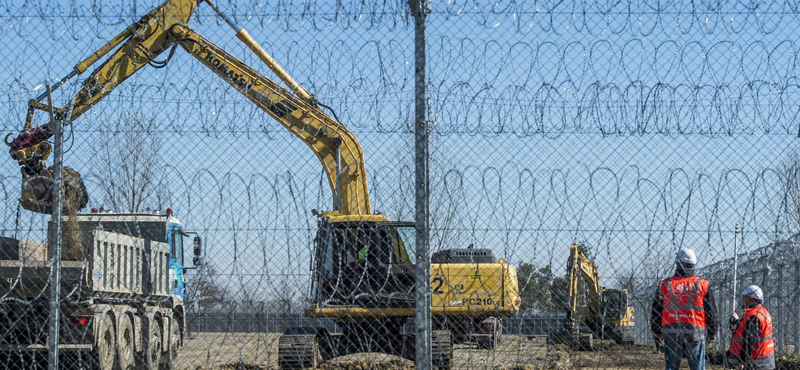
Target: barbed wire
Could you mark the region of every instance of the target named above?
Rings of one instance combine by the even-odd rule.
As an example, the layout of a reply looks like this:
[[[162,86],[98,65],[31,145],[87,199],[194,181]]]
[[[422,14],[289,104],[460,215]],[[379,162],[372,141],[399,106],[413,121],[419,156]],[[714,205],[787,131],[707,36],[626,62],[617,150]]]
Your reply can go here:
[[[718,32],[775,34],[781,32],[787,24],[797,22],[800,14],[800,4],[796,1],[750,3],[746,2],[693,1],[687,0],[666,2],[652,1],[580,2],[508,1],[501,2],[485,1],[464,1],[434,2],[430,18],[453,22],[467,18],[486,28],[502,27],[524,34],[544,32],[559,35],[575,32],[593,35],[631,33],[650,36],[656,33],[677,34],[713,34]],[[222,1],[219,5],[224,11],[243,24],[279,25],[283,31],[290,32],[302,30],[326,30],[332,27],[347,28],[410,28],[408,5],[402,1],[383,2],[355,1],[343,1],[333,2],[317,1],[263,3],[255,0],[240,1]],[[7,1],[0,2],[0,21],[26,18],[57,19],[66,26],[91,19],[103,25],[117,25],[134,21],[145,11],[161,3],[157,0],[124,0],[112,3],[98,2],[85,3],[69,1]],[[195,18],[200,22],[219,22],[213,11],[200,7]]]
[[[448,225],[433,225],[437,232],[456,232],[460,240],[456,244],[485,243],[494,244],[500,239],[510,241],[498,253],[510,260],[526,259],[530,247],[559,249],[558,245],[586,239],[597,248],[613,248],[617,257],[623,250],[637,256],[651,248],[677,248],[700,241],[710,251],[726,243],[723,235],[732,232],[732,226],[723,223],[733,219],[753,238],[750,245],[759,247],[787,235],[775,234],[776,230],[791,230],[796,227],[785,217],[788,198],[778,196],[782,180],[778,171],[769,169],[758,172],[728,169],[716,174],[694,173],[678,168],[659,175],[647,175],[635,167],[619,172],[606,168],[541,171],[511,164],[501,167],[447,169],[443,187],[435,191],[433,198],[440,206],[435,209],[433,218],[444,209],[459,210]],[[310,248],[315,222],[310,209],[326,209],[332,199],[328,190],[319,187],[320,175],[283,173],[244,176],[234,173],[215,175],[216,171],[202,170],[193,173],[183,170],[169,172],[172,193],[170,207],[186,213],[181,217],[190,225],[206,232],[229,231],[246,240],[288,231],[287,238],[301,237],[303,249]],[[399,193],[402,199],[410,199],[412,189],[403,187],[403,182],[373,182],[374,207],[394,220],[406,216],[384,196]],[[8,175],[2,179],[3,189],[9,189],[1,230],[15,230],[13,213],[16,208],[14,193],[19,179]],[[618,246],[618,242],[623,234],[631,234],[642,240],[665,234],[668,239],[653,245]],[[370,174],[377,178],[397,177],[397,169],[379,168]],[[94,182],[100,180],[89,177],[86,182],[91,194],[96,194]],[[102,198],[93,198],[88,207],[103,208]],[[24,224],[34,225],[41,216],[27,215]],[[445,208],[446,202],[456,203]]]
[[[482,40],[443,37],[432,44],[431,59],[436,61],[428,85],[434,129],[441,134],[545,135],[553,138],[565,133],[596,133],[604,135],[678,135],[795,134],[800,127],[800,80],[794,71],[800,47],[791,39],[741,44],[733,41],[645,44],[634,38],[615,48],[603,39],[588,44],[572,43],[566,45],[520,42],[499,44],[490,58]],[[390,40],[338,47],[323,59],[337,59],[341,54],[354,56],[350,65],[314,65],[314,59],[288,65],[318,98],[335,108],[336,113],[355,131],[367,129],[385,133],[410,131],[413,99],[409,47],[402,42]],[[166,81],[155,83],[140,80],[120,87],[106,100],[120,109],[98,110],[94,124],[84,119],[79,124],[85,130],[103,128],[119,110],[158,110],[162,126],[171,131],[239,132],[278,132],[283,130],[238,93],[215,79],[188,79],[177,66],[165,75]],[[0,105],[22,120],[33,89],[40,81],[24,81],[21,76],[3,86],[8,92]],[[14,121],[3,121],[5,131],[18,129]],[[277,54],[289,53],[298,44],[290,43]],[[318,43],[304,49],[311,55],[321,48]],[[362,69],[363,59],[373,62],[375,69]]]

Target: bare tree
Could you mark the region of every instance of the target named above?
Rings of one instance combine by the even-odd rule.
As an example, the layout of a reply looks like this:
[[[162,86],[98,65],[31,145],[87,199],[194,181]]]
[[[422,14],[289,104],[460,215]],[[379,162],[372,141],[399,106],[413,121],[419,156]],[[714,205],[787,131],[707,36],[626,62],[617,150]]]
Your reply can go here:
[[[461,186],[455,182],[459,180],[457,171],[450,171],[457,168],[454,161],[439,154],[431,156],[429,167],[429,183],[430,235],[431,250],[435,251],[460,247],[465,247],[463,238],[464,234],[457,222],[463,194]],[[400,219],[413,219],[415,207],[414,203],[415,175],[411,166],[411,170],[400,174],[398,183],[393,184],[396,188],[392,190],[388,205],[396,216]],[[397,154],[392,157],[398,161],[392,168],[409,168],[403,164],[409,157],[413,158],[414,148],[414,140],[407,140],[396,149]],[[436,150],[442,145],[433,137],[430,143],[430,153],[443,153]]]
[[[658,246],[654,246],[647,254],[643,262],[638,269],[640,272],[641,286],[638,288],[643,288],[647,286],[658,284],[659,281],[672,275],[675,268],[675,253],[673,249]]]
[[[627,289],[629,293],[633,293],[639,286],[636,284],[637,280],[636,274],[636,270],[632,268],[616,273],[616,284],[619,289]]]
[[[223,312],[225,311],[226,304],[229,299],[229,295],[226,289],[220,285],[218,274],[213,266],[208,265],[204,265],[194,274],[186,274],[186,304],[189,313],[187,322],[189,327],[193,327],[192,325],[198,317],[202,317],[210,313]]]
[[[285,318],[292,317],[296,312],[296,308],[297,304],[296,299],[297,288],[293,286],[290,283],[288,278],[284,278],[279,284],[275,299],[270,302],[270,310],[272,314],[277,314]]]
[[[164,201],[168,201],[167,187],[163,186],[163,177],[160,173],[160,150],[162,142],[161,137],[155,132],[156,124],[153,119],[145,119],[137,114],[126,114],[117,128],[103,131],[101,145],[93,146],[93,156],[95,164],[92,168],[92,175],[97,179],[103,195],[102,203],[114,211],[140,212],[146,207],[153,206],[160,209]]]

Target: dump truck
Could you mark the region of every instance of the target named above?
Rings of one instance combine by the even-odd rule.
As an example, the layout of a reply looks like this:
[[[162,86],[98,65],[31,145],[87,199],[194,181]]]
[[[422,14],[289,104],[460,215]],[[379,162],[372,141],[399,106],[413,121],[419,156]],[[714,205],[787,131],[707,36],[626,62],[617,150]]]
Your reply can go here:
[[[170,368],[185,338],[185,271],[202,265],[201,238],[195,233],[188,233],[171,211],[161,213],[90,213],[73,215],[73,226],[66,229],[61,264],[59,352],[62,363],[77,365],[81,368],[106,370],[135,368],[152,370]],[[21,369],[46,356],[48,350],[49,324],[51,256],[49,244],[3,237],[0,241],[0,362],[0,368]],[[184,241],[193,234],[193,258],[189,266],[184,264]],[[54,240],[52,219],[49,223],[48,240]]]

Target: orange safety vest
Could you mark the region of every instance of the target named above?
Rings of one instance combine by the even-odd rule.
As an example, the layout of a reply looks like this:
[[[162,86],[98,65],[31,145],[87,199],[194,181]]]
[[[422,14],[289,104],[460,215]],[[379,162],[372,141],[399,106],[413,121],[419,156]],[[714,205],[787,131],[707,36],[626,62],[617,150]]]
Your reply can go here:
[[[664,336],[681,337],[692,340],[699,341],[705,339],[705,320],[704,299],[709,287],[708,281],[696,276],[682,277],[676,275],[659,283],[663,306],[661,323]]]
[[[751,317],[758,316],[759,320],[759,326],[758,341],[749,357],[753,360],[748,362],[759,368],[771,369],[775,367],[773,328],[771,315],[768,312],[761,304],[753,308],[744,309],[744,313],[731,339],[730,353],[737,358],[740,356],[744,342],[744,332],[746,323]]]

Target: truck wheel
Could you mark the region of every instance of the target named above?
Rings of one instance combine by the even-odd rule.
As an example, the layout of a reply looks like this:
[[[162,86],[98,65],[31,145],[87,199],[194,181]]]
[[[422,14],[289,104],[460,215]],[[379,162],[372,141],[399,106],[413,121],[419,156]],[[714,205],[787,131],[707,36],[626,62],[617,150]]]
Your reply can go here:
[[[162,359],[161,370],[168,370],[173,369],[176,363],[176,359],[178,351],[181,345],[181,341],[179,329],[179,325],[176,319],[174,318],[170,320],[169,341],[169,346],[165,355]]]
[[[502,321],[498,319],[496,319],[495,324],[495,328],[494,332],[492,336],[492,348],[494,349],[498,347],[501,341],[502,333],[503,332]]]
[[[147,369],[152,370],[158,370],[160,365],[162,353],[162,332],[160,323],[154,318],[150,320],[147,338],[147,344],[145,354],[145,358]]]
[[[134,335],[131,319],[127,316],[123,316],[121,325],[119,329],[118,344],[118,351],[120,367],[121,370],[129,370],[134,366],[135,360]]]
[[[491,321],[492,325],[491,333],[487,335],[478,337],[476,341],[479,349],[483,349],[492,350],[498,346],[500,342],[500,338],[502,334],[502,324],[499,319],[495,319]]]
[[[94,355],[98,370],[114,370],[117,361],[116,350],[116,334],[114,328],[114,322],[111,316],[106,313],[99,321],[99,327],[97,339],[97,344]]]

